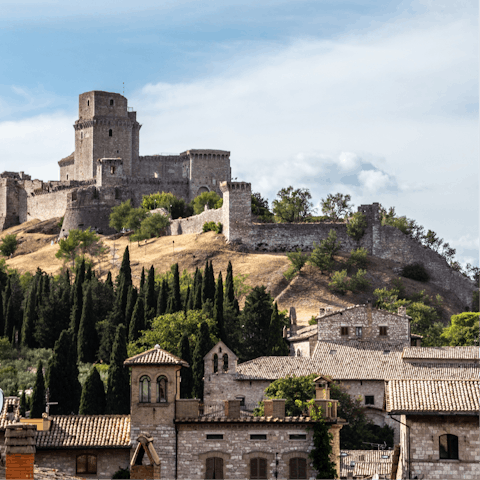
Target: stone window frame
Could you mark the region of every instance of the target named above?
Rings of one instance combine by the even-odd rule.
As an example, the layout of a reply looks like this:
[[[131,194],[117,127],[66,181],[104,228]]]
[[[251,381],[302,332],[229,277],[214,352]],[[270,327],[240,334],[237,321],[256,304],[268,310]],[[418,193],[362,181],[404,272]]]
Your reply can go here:
[[[440,461],[460,461],[459,436],[448,432],[446,432],[437,435],[438,457]],[[447,447],[451,447],[450,446],[448,441],[449,437],[453,440],[455,437],[456,441],[456,456],[452,456],[442,457],[441,446],[441,437],[446,437],[447,443]],[[446,452],[447,456],[449,454],[448,449]]]
[[[307,441],[308,438],[306,433],[302,432],[289,432],[288,435],[289,436],[288,440],[291,441],[298,442],[302,442]],[[296,436],[298,436],[297,437],[301,435],[301,436],[305,436],[305,438],[291,438]]]
[[[98,459],[97,454],[89,453],[81,453],[77,455],[76,454],[75,470],[76,474],[86,474],[88,475],[95,474],[96,476],[98,468],[97,467],[98,463]],[[83,457],[85,457],[86,463],[86,471],[80,471],[78,470],[79,464],[79,459]],[[94,471],[89,471],[90,462],[88,461],[89,457],[95,459],[94,464]]]
[[[151,380],[149,376],[150,375],[143,374],[139,379],[139,403],[151,403]],[[147,398],[145,401],[144,396],[144,385],[143,385],[146,380],[147,382]]]
[[[348,336],[349,334],[349,327],[347,326],[341,326],[340,329],[340,335],[343,336]]]
[[[224,463],[224,471],[226,468],[226,462],[230,460],[231,455],[222,451],[218,450],[211,450],[197,455],[200,462],[201,468],[200,466],[199,478],[205,478],[206,472],[206,462],[207,458],[214,457],[219,457],[223,459]]]
[[[356,338],[362,338],[363,336],[363,327],[361,326],[356,326],[355,329],[355,334]]]
[[[306,467],[307,472],[306,478],[311,478],[314,474],[314,472],[311,465],[311,461],[309,457],[309,452],[305,451],[294,450],[283,454],[281,458],[284,464],[285,472],[284,478],[290,478],[290,474],[289,470],[290,464],[290,459],[297,457],[304,458],[306,461]]]
[[[156,381],[156,403],[164,404],[168,404],[168,379],[166,375],[162,374],[161,374],[157,376]],[[159,384],[163,379],[165,381],[164,388],[164,396],[163,401],[161,397],[160,398]]]
[[[273,453],[261,451],[251,451],[242,455],[242,460],[246,462],[246,469],[247,469],[246,473],[245,478],[249,479],[251,478],[250,461],[255,458],[264,458],[267,462],[267,478],[272,478],[273,476],[272,468],[272,464],[275,460],[275,456]]]
[[[365,405],[375,405],[375,396],[373,395],[365,395],[364,400]],[[367,403],[367,398],[369,399]]]
[[[379,326],[379,336],[383,337],[387,337],[388,335],[388,326],[382,325],[383,326]]]
[[[218,355],[219,354],[215,353],[212,358],[213,362],[213,373],[218,373]]]
[[[222,357],[223,361],[222,370],[224,373],[228,372],[229,366],[229,357],[227,353],[224,353]]]

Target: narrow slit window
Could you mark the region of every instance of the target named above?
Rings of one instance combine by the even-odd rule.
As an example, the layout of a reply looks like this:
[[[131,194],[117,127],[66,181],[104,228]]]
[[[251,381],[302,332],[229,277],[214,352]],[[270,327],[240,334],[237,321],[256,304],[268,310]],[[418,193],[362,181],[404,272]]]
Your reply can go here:
[[[112,99],[110,99],[110,106],[113,106],[114,104],[114,100]]]
[[[362,336],[362,327],[356,327],[355,331],[356,335],[356,337],[361,338]]]
[[[226,352],[223,356],[223,371],[226,372],[228,371],[229,365],[228,355]]]
[[[109,129],[109,137],[112,137],[113,135],[113,130],[111,129]]]
[[[217,373],[218,371],[218,355],[216,354],[214,354],[213,359],[213,369],[214,373]]]

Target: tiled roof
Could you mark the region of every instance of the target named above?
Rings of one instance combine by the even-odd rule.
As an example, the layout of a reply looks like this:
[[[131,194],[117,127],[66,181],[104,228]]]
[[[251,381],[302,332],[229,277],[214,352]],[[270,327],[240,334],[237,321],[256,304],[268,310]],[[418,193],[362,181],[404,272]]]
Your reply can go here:
[[[176,365],[180,365],[188,367],[188,363],[176,356],[158,347],[154,348],[146,351],[129,358],[123,363],[126,365],[134,365],[138,364],[151,365],[163,365],[167,364]]]
[[[410,379],[406,380],[391,380],[386,383],[386,410],[390,412],[449,412],[453,413],[457,412],[474,412],[478,413],[479,407],[479,392],[480,380],[417,380]]]
[[[340,476],[343,478],[347,478],[349,472],[353,472],[353,478],[370,478],[375,474],[391,477],[393,450],[342,450],[341,453],[348,456],[340,456]],[[356,463],[354,467],[350,467],[352,461]],[[382,456],[388,456],[388,459],[382,459]]]
[[[73,153],[66,157],[60,160],[58,163],[60,165],[71,162],[75,161],[74,160],[74,151]]]
[[[57,416],[51,416],[51,425],[49,431],[37,431],[36,444],[38,449],[57,448],[81,448],[94,447],[101,448],[103,447],[130,448],[130,415],[61,415]]]
[[[243,416],[239,418],[231,418],[223,416],[222,417],[208,416],[201,416],[199,417],[183,418],[176,420],[176,423],[252,423],[279,423],[283,424],[300,423],[313,423],[316,421],[309,417],[305,416],[283,417],[285,418],[269,417]]]
[[[318,342],[312,357],[262,357],[237,365],[237,380],[273,380],[290,375],[301,376],[313,373],[330,376],[334,379],[343,380],[379,380],[403,378],[437,379],[454,378],[472,379],[478,377],[480,371],[478,363],[435,361],[405,362],[402,358],[403,345],[397,344],[391,344],[380,342],[360,342],[353,341],[346,343]]]
[[[4,403],[3,408],[0,414],[0,430],[4,430],[6,426],[14,423],[18,421],[19,415],[19,398],[14,396],[12,397],[4,397]],[[13,412],[7,414],[7,410],[9,405],[13,406]]]
[[[471,346],[465,347],[406,347],[403,352],[403,359],[455,359],[462,360],[479,359],[479,347]]]
[[[289,337],[288,336],[288,341],[292,342],[293,341],[298,341],[305,340],[311,337],[316,335],[318,332],[318,325],[316,324],[314,325],[310,325],[306,327],[304,327],[300,329],[293,335]]]

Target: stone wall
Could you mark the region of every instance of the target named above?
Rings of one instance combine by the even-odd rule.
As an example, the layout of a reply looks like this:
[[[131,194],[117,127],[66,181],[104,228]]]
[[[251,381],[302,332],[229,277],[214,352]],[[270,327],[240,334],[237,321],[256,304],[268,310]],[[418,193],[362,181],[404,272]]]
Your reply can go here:
[[[114,473],[121,468],[129,468],[130,456],[130,448],[118,449],[89,449],[39,450],[37,449],[35,456],[35,464],[40,467],[60,470],[59,473],[74,476],[76,475],[76,459],[78,455],[88,454],[97,456],[97,475],[93,478],[107,479],[111,479]],[[79,474],[83,477],[91,477],[91,475]]]
[[[447,416],[402,416],[402,421],[407,424],[410,428],[402,427],[402,433],[401,469],[397,474],[397,478],[408,478],[408,470],[410,467],[410,478],[419,478],[444,480],[463,479],[472,480],[480,478],[480,441],[478,433],[478,416],[465,416],[457,415]],[[439,436],[445,434],[452,434],[458,436],[458,446],[459,460],[454,460],[439,459]]]
[[[50,193],[46,193],[27,197],[27,221],[33,219],[46,220],[51,218],[64,216],[66,210],[68,197],[74,189],[66,189]]]
[[[207,210],[198,215],[181,219],[177,219],[172,221],[170,226],[167,230],[167,234],[174,235],[201,233],[203,232],[203,225],[207,222],[223,223],[223,211],[221,207],[220,209],[215,209]]]

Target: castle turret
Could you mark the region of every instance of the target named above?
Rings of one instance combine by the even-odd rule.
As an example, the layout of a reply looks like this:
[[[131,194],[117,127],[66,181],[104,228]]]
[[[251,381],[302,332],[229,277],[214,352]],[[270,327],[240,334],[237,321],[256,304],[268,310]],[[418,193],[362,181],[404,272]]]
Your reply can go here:
[[[98,91],[92,91],[79,95],[79,118],[75,123],[75,156],[74,180],[88,180],[94,178],[97,172],[96,163],[99,158],[121,158],[123,162],[123,173],[129,177],[132,173],[132,166],[138,162],[139,152],[139,132],[140,126],[136,119],[136,112],[129,111],[126,98],[120,94]]]

